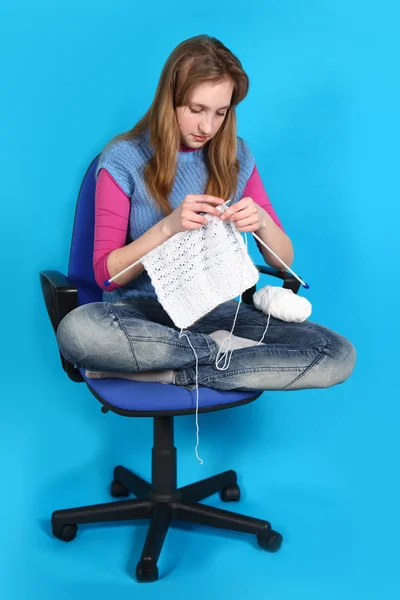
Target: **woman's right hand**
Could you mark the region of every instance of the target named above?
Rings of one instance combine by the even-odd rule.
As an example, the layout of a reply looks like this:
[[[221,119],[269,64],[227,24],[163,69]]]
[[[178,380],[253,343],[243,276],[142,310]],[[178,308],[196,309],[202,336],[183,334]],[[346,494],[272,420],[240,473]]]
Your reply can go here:
[[[164,227],[170,237],[179,232],[194,229],[198,229],[207,223],[207,218],[198,213],[206,213],[218,216],[221,214],[213,205],[221,205],[225,202],[223,199],[208,195],[195,194],[191,195],[187,195],[182,202],[171,214],[164,218]]]

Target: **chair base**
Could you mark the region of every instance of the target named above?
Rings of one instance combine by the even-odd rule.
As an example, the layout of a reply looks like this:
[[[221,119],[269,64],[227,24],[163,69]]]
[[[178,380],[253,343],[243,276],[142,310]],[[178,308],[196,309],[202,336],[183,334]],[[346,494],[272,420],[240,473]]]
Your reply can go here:
[[[157,564],[168,529],[173,521],[181,521],[255,535],[260,548],[273,552],[278,550],[282,541],[282,535],[272,530],[269,522],[201,504],[200,501],[219,491],[222,501],[239,501],[240,495],[236,473],[230,470],[178,489],[176,485],[176,451],[173,445],[173,417],[155,417],[155,441],[153,449],[153,478],[151,484],[124,467],[118,465],[114,470],[114,479],[111,485],[111,493],[115,498],[135,494],[135,499],[55,511],[52,515],[52,531],[54,536],[64,541],[70,541],[75,538],[78,524],[125,521],[144,519],[151,519],[143,550],[136,571],[136,579],[141,582],[157,581],[158,577]]]

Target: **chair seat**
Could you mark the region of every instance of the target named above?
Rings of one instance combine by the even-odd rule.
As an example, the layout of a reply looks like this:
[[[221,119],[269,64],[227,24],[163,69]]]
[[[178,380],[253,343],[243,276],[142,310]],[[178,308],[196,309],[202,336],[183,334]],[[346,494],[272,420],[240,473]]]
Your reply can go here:
[[[190,414],[196,411],[196,388],[192,391],[180,386],[149,382],[138,382],[130,380],[114,378],[96,379],[91,379],[85,376],[85,368],[80,369],[85,381],[96,398],[111,409],[123,414],[132,413],[132,416],[152,416],[156,414]],[[253,401],[261,395],[259,391],[222,391],[200,386],[198,391],[199,395],[199,412],[208,412],[246,403]]]

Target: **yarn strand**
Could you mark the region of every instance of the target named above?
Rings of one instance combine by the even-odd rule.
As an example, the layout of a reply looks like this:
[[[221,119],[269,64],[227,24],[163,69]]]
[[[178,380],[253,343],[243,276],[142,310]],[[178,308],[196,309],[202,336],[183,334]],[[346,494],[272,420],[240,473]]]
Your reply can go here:
[[[187,334],[181,329],[180,333],[179,338],[186,337],[189,344],[192,349],[196,359],[196,367],[195,365],[196,373],[196,414],[195,418],[196,422],[196,442],[195,451],[196,457],[199,461],[202,465],[204,461],[200,457],[198,453],[199,443],[200,439],[199,432],[199,423],[198,419],[199,401],[198,373],[198,356]]]
[[[229,368],[233,351],[228,354],[231,343],[233,333],[236,323],[240,306],[242,302],[242,294],[240,294],[239,300],[234,319],[231,331],[229,337],[228,336],[224,339],[217,355],[215,365],[218,370],[226,370]],[[228,340],[228,345],[225,351],[220,355],[222,349],[224,345],[225,340]],[[248,245],[247,235],[244,235],[245,241],[246,252]],[[223,366],[221,368],[219,364],[221,360],[224,360]],[[241,275],[243,276],[243,267]],[[240,278],[243,280],[243,277]]]

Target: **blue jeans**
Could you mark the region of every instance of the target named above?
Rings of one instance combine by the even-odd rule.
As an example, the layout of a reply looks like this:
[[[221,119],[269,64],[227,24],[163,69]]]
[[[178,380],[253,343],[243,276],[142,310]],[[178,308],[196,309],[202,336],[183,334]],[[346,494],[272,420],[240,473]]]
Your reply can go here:
[[[344,337],[320,325],[307,321],[300,323],[290,323],[271,317],[267,333],[263,340],[264,345],[241,348],[233,351],[228,369],[223,371],[216,369],[215,362],[219,348],[215,341],[207,335],[217,330],[231,330],[237,306],[237,300],[231,300],[220,305],[185,331],[197,353],[199,363],[198,374],[198,385],[223,390],[292,390],[310,388],[326,388],[343,382],[352,374],[357,354],[352,344]],[[115,303],[97,302],[80,306],[65,316],[57,329],[57,339],[61,353],[71,363],[89,370],[129,372],[175,369],[175,384],[194,390],[196,379],[196,358],[185,336],[179,337],[179,331],[157,299],[133,298]],[[269,317],[254,307],[241,303],[234,331],[234,335],[257,341],[261,339]]]

